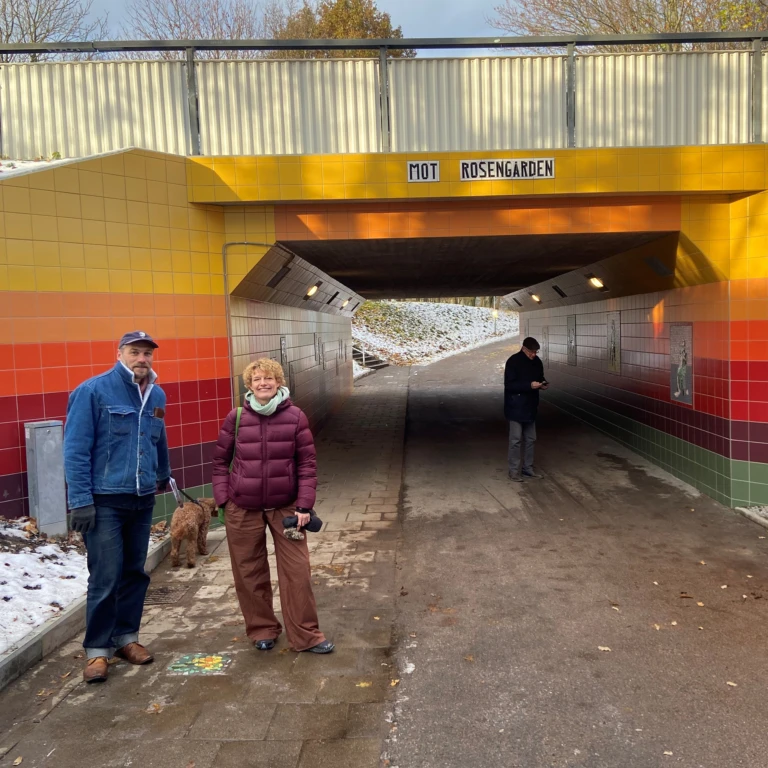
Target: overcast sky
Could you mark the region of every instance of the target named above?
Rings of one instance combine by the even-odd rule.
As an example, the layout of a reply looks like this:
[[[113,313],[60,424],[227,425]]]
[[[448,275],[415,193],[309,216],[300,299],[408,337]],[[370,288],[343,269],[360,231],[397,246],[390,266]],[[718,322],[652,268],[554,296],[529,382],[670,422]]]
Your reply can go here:
[[[402,28],[405,37],[460,37],[493,36],[499,33],[488,25],[485,20],[487,16],[491,16],[495,5],[501,4],[504,0],[378,0],[377,5],[379,9],[390,14],[393,24]],[[126,5],[125,0],[94,0],[93,7],[94,12],[99,13],[109,9],[110,22],[116,38]],[[427,51],[418,55],[430,55]]]

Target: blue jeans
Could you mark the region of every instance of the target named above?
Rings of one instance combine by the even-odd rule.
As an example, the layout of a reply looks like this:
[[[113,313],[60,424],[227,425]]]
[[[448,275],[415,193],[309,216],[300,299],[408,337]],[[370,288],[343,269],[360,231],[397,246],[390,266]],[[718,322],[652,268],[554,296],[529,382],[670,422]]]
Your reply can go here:
[[[146,593],[150,580],[145,569],[153,507],[138,510],[96,506],[96,527],[84,535],[89,573],[87,596],[86,632],[83,644],[88,658],[103,656],[111,658],[116,650],[137,641]]]

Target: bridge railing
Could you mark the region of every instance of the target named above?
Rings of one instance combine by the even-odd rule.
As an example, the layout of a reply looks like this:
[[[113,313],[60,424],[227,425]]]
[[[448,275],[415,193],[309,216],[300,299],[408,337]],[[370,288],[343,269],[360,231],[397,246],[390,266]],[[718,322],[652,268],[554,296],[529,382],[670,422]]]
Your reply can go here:
[[[762,77],[766,55],[757,44],[753,49],[658,53],[606,53],[478,57],[423,59],[230,60],[53,62],[0,64],[0,154],[20,160],[59,152],[64,157],[84,156],[132,146],[185,155],[252,155],[451,151],[731,144],[762,142],[768,135],[768,77]]]

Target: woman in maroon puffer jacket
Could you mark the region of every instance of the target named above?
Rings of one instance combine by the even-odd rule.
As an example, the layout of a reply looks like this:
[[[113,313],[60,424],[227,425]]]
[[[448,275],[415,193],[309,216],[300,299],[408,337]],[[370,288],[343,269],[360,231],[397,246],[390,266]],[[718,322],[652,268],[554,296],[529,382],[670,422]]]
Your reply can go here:
[[[225,507],[225,522],[236,591],[249,638],[259,650],[272,650],[282,628],[273,611],[273,598],[266,546],[266,526],[270,528],[275,546],[281,606],[289,643],[294,650],[328,654],[334,647],[319,630],[316,604],[312,590],[307,540],[290,540],[285,537],[282,518],[297,515],[299,528],[308,524],[315,501],[317,481],[315,445],[306,415],[290,401],[282,367],[275,360],[261,359],[250,364],[242,374],[247,391],[236,439],[235,434],[237,408],[230,412],[223,423],[213,454],[213,490],[217,505]]]

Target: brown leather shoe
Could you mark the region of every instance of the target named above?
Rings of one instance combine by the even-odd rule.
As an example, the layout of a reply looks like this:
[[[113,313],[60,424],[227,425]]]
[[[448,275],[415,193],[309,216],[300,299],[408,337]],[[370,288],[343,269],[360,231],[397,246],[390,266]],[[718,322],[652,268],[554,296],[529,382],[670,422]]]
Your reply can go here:
[[[86,683],[95,683],[106,682],[108,675],[108,659],[102,656],[89,659],[83,672],[83,678]]]
[[[114,655],[136,665],[144,665],[153,662],[154,658],[150,652],[143,646],[137,642],[133,642],[126,645],[122,648],[116,651]]]

